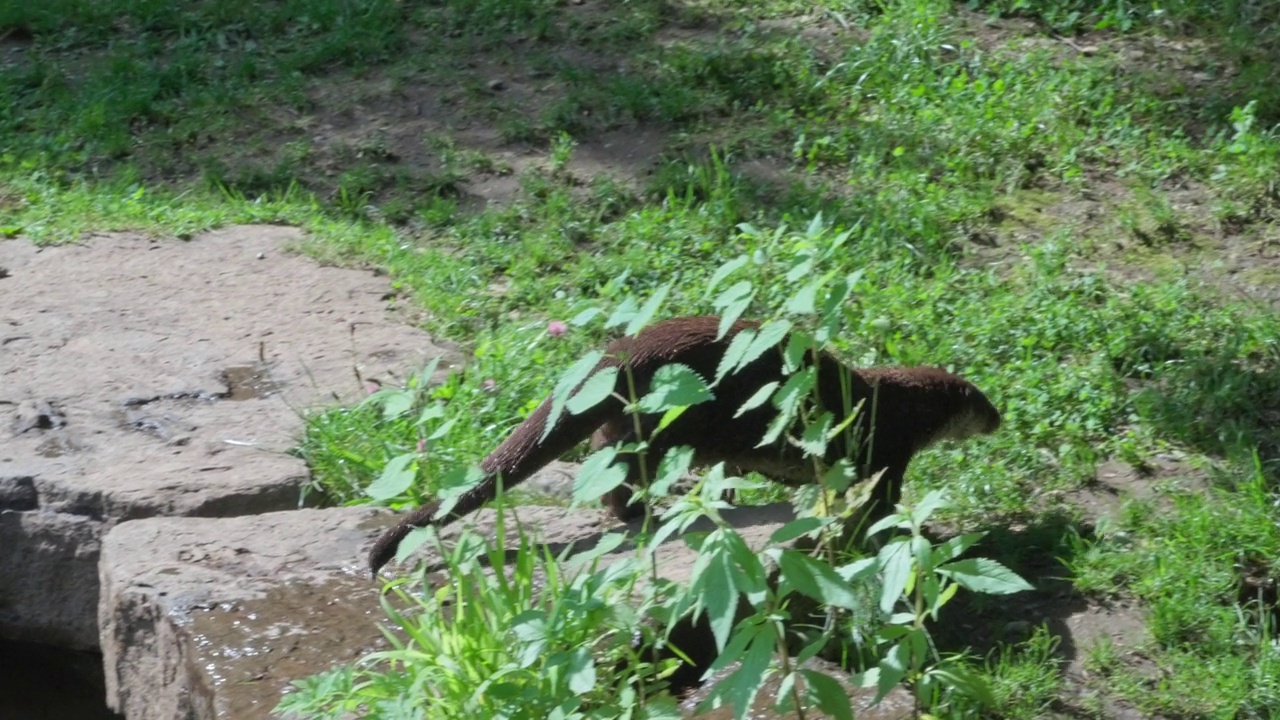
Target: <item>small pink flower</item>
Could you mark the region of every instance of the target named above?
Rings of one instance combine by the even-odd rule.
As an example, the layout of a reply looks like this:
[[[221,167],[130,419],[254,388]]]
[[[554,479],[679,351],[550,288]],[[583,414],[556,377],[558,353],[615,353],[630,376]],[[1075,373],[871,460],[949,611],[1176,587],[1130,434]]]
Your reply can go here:
[[[426,438],[420,438],[417,443],[417,454],[422,454],[426,451],[427,443]]]
[[[482,388],[487,392],[495,392],[497,389],[497,384],[495,380],[491,378],[485,379],[482,383]]]
[[[553,320],[548,323],[547,329],[547,333],[553,337],[560,337],[567,333],[568,329],[567,325],[563,321]]]
[[[367,382],[365,387],[367,394],[371,395],[375,393],[380,389],[379,385],[373,382]]]

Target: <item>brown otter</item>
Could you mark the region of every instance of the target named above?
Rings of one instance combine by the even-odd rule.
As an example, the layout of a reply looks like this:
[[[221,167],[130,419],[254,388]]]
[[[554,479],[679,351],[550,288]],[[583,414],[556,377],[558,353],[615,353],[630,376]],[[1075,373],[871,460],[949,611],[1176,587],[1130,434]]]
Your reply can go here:
[[[853,437],[864,439],[853,448],[840,436],[828,444],[825,461],[853,458],[862,478],[885,469],[872,500],[881,513],[890,511],[900,498],[904,471],[914,454],[938,441],[994,432],[1000,425],[1000,414],[980,390],[962,378],[938,369],[924,367],[852,369],[825,352],[818,359],[817,383],[819,404],[843,418],[846,399],[855,406],[865,400]],[[679,445],[692,446],[696,466],[722,462],[739,473],[754,471],[791,486],[815,480],[801,450],[784,439],[757,448],[777,410],[767,403],[739,415],[739,408],[766,383],[784,380],[781,352],[766,352],[737,371],[727,375],[714,387],[714,399],[692,406],[654,438],[660,414],[640,415],[642,435],[649,440],[646,467],[656,468],[666,450]],[[552,431],[542,437],[553,403],[549,397],[481,463],[484,479],[462,495],[448,514],[433,520],[440,505],[428,502],[380,537],[369,554],[369,564],[374,574],[393,557],[400,542],[414,527],[444,526],[476,510],[495,497],[499,478],[510,489],[591,435],[593,449],[636,440],[634,420],[618,397],[610,397],[578,415],[561,412]],[[735,334],[758,324],[740,320],[718,339],[719,317],[701,316],[664,320],[610,344],[594,372],[610,366],[629,366],[638,398],[647,394],[654,371],[665,365],[680,362],[707,379],[715,377],[719,363]],[[643,506],[631,504],[632,489],[625,483],[603,498],[615,516],[624,521],[643,514]],[[627,464],[627,479],[632,485],[642,479],[634,453],[618,457]],[[614,395],[628,397],[626,373],[619,372]],[[862,420],[871,417],[869,428]]]

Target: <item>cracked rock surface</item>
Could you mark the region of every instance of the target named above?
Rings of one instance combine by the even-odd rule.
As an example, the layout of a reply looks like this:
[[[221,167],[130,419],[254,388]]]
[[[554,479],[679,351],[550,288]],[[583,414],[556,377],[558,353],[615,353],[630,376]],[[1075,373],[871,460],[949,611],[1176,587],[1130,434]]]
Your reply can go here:
[[[363,559],[377,537],[400,518],[386,510],[368,508],[303,509],[234,518],[156,518],[123,523],[106,534],[100,563],[102,594],[100,613],[108,705],[131,720],[265,719],[291,681],[320,672],[385,646],[377,625],[387,623],[377,595],[382,583],[370,580]],[[604,509],[525,506],[507,509],[507,550],[512,553],[521,539],[512,529],[519,524],[554,555],[570,546],[589,550],[605,533],[638,529],[640,523],[620,524]],[[794,514],[787,503],[733,509],[722,512],[753,547],[761,545]],[[676,534],[657,551],[661,576],[685,579],[698,554]],[[452,546],[464,528],[495,538],[498,513],[484,509],[440,531],[446,546]],[[416,553],[428,567],[427,584],[433,587],[448,580],[430,543]],[[554,485],[570,465],[545,471],[537,482]],[[630,554],[629,544],[601,557],[604,565]],[[689,531],[708,531],[714,526],[700,520]]]
[[[20,239],[0,243],[0,347],[0,565],[0,636],[85,649],[97,648],[98,547],[105,531],[126,520],[159,516],[237,516],[297,508],[309,474],[301,460],[285,454],[302,434],[302,410],[339,399],[350,401],[365,391],[358,379],[394,384],[445,351],[389,313],[388,282],[369,272],[325,267],[286,251],[301,235],[297,229],[277,226],[239,226],[206,233],[188,241],[158,240],[135,234],[100,235],[79,244],[40,248]]]

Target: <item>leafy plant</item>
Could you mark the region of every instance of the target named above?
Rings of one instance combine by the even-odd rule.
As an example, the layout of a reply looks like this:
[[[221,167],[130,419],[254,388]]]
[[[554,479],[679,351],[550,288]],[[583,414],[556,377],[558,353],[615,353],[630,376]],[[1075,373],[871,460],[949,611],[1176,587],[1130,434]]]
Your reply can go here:
[[[1004,595],[1033,589],[1031,585],[1000,563],[986,558],[960,558],[963,554],[984,536],[980,533],[963,534],[934,546],[923,535],[924,526],[934,512],[946,506],[945,495],[939,491],[929,492],[915,508],[888,516],[868,529],[869,535],[894,527],[910,532],[886,541],[873,561],[863,560],[864,566],[877,568],[884,578],[878,607],[889,616],[888,623],[874,631],[870,640],[880,661],[861,675],[865,683],[877,687],[877,698],[882,698],[894,686],[905,681],[914,685],[918,704],[932,705],[940,701],[946,692],[956,693],[989,708],[996,703],[986,679],[953,659],[939,658],[924,623],[929,619],[937,620],[939,611],[961,588],[980,593]],[[893,612],[903,604],[908,609]]]

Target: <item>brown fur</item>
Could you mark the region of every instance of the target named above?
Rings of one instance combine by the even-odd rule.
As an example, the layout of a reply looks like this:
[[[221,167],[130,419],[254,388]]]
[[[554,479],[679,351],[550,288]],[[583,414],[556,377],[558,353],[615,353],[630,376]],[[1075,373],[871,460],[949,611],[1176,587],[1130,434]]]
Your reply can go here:
[[[827,463],[846,457],[856,460],[862,478],[885,468],[874,498],[877,508],[890,511],[900,498],[903,475],[912,455],[937,441],[993,432],[1000,426],[1000,414],[979,389],[961,378],[938,369],[889,367],[853,370],[824,352],[818,363],[819,402],[839,417],[845,416],[843,384],[847,384],[850,403],[865,402],[858,421],[862,447],[846,448],[840,438],[828,444]],[[764,384],[782,379],[781,353],[769,351],[713,387],[715,399],[690,407],[650,443],[646,465],[654,469],[666,451],[677,445],[693,446],[697,466],[724,461],[732,472],[756,471],[789,486],[813,481],[813,475],[800,450],[783,441],[757,448],[776,412],[769,402],[736,418],[738,408]],[[593,449],[635,440],[634,421],[614,397],[579,415],[562,412],[553,431],[539,442],[552,405],[549,397],[481,463],[485,479],[463,495],[447,515],[433,520],[439,505],[431,502],[414,511],[377,541],[368,558],[374,574],[393,557],[401,540],[415,527],[448,525],[495,498],[499,476],[506,488],[514,487],[591,435]],[[629,364],[639,397],[646,395],[653,372],[667,363],[684,363],[708,381],[714,377],[722,355],[735,334],[757,324],[739,320],[723,338],[716,339],[719,317],[686,317],[659,322],[632,336],[613,341],[597,368]],[[625,484],[603,498],[616,517],[626,520],[643,513],[643,507],[630,504],[632,489]],[[634,454],[619,456],[628,466],[628,482],[634,486],[641,478]],[[660,416],[641,415],[644,437],[651,437]],[[625,373],[618,373],[617,395],[628,396]],[[869,431],[863,420],[875,411]]]

